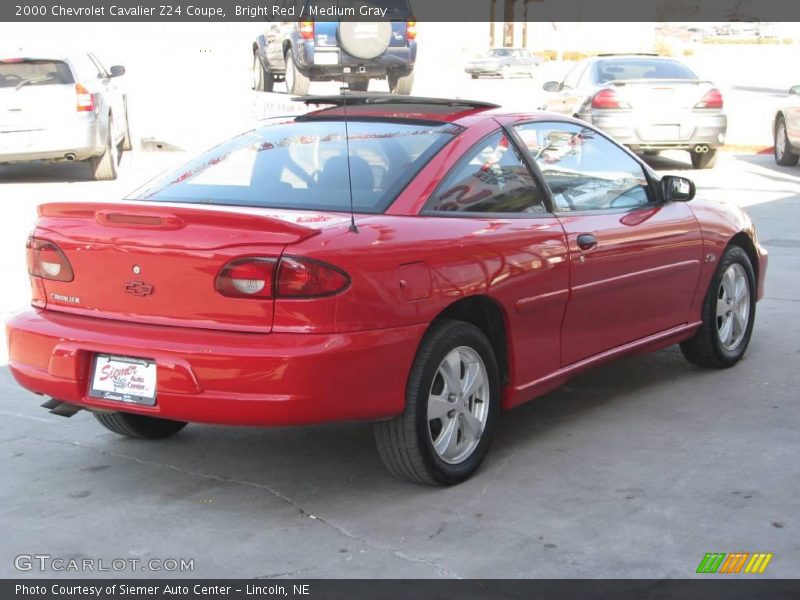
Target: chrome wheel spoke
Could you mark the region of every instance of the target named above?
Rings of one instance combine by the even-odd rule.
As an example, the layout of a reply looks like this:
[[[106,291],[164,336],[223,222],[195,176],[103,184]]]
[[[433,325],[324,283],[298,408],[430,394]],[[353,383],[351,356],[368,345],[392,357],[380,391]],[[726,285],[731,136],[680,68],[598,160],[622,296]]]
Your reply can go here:
[[[479,440],[482,432],[482,422],[474,415],[470,411],[465,411],[461,414],[464,424],[464,429],[469,435],[472,440]]]
[[[471,363],[466,366],[462,389],[463,397],[469,399],[480,387],[483,383],[483,375],[482,366],[477,363]]]
[[[439,369],[444,379],[446,386],[451,393],[458,394],[461,390],[461,360],[459,354],[455,351],[448,354],[440,366]]]
[[[429,421],[436,419],[443,419],[449,411],[453,409],[453,404],[447,400],[449,392],[446,387],[441,395],[430,395],[428,402],[428,408],[427,415]]]
[[[447,421],[434,444],[437,453],[443,458],[450,458],[456,445],[458,436],[458,418],[452,418]]]

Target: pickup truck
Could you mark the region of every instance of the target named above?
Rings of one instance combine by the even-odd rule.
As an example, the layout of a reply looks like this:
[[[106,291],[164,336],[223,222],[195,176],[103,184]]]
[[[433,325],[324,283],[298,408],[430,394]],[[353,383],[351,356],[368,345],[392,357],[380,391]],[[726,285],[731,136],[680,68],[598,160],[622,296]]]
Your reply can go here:
[[[416,27],[407,0],[390,0],[380,5],[389,7],[384,20],[367,22],[333,21],[304,21],[273,23],[253,42],[253,88],[258,91],[272,92],[277,81],[285,81],[287,94],[307,95],[311,81],[344,81],[355,91],[367,91],[371,79],[388,79],[390,93],[410,95],[413,84],[413,71],[417,52]],[[304,15],[310,14],[309,7],[325,5],[324,0],[308,0]]]

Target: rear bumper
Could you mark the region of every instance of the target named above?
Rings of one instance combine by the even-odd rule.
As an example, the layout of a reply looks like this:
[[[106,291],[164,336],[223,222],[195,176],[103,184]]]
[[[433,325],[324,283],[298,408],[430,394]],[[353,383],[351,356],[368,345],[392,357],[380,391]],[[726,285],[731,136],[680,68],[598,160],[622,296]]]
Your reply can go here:
[[[714,148],[724,144],[727,127],[727,116],[723,114],[714,114],[708,115],[697,112],[689,112],[673,117],[659,117],[658,123],[640,118],[634,113],[620,111],[612,113],[600,114],[593,112],[579,117],[593,124],[618,141],[634,150],[658,150],[677,149],[690,150],[698,145],[705,145]],[[677,135],[663,138],[654,132],[663,131],[665,126],[678,129]]]
[[[53,311],[31,310],[12,317],[7,324],[10,370],[17,381],[28,390],[87,408],[122,411],[175,420],[236,425],[288,425],[350,420],[370,420],[392,417],[404,411],[406,379],[426,325],[343,334],[251,334],[134,324],[64,314]],[[87,397],[92,359],[99,352],[154,359],[157,365],[157,403],[153,407]]]
[[[383,55],[375,59],[365,60],[355,58],[342,51],[337,47],[316,47],[311,43],[301,43],[295,49],[295,55],[298,68],[313,80],[349,80],[367,77],[381,78],[386,77],[389,72],[399,76],[406,75],[412,71],[415,63],[416,55],[416,42],[412,42],[405,46],[388,48]],[[345,67],[349,68],[349,74],[342,73]]]
[[[25,162],[39,160],[55,161],[66,160],[69,154],[76,160],[84,160],[102,153],[104,149],[97,122],[93,119],[92,121],[71,123],[37,129],[17,130],[0,130],[0,163]]]

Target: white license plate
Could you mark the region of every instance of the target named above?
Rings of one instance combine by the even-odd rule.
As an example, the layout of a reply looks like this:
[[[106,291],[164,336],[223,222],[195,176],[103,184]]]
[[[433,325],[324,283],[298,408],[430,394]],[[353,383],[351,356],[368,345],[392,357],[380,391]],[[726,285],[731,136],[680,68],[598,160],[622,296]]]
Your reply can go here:
[[[338,64],[339,59],[338,52],[324,52],[316,51],[314,55],[314,64],[319,65],[334,65]]]
[[[680,125],[656,125],[650,127],[645,130],[645,139],[653,141],[671,141],[680,139]]]
[[[154,360],[103,354],[97,354],[94,359],[89,395],[97,398],[135,404],[156,405],[156,365]]]

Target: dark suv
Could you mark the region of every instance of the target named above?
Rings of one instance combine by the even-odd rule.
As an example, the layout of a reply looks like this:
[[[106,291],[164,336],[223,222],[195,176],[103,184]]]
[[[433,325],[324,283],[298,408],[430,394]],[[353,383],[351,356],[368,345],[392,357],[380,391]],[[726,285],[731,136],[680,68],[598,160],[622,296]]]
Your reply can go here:
[[[416,57],[416,26],[407,0],[386,0],[379,3],[380,8],[387,9],[381,21],[358,22],[308,21],[271,23],[253,44],[253,61],[254,89],[261,91],[272,91],[276,81],[285,80],[288,94],[306,95],[311,81],[346,81],[352,91],[367,91],[370,79],[388,79],[390,93],[407,95],[411,93],[413,82],[413,70]],[[308,0],[303,9],[304,16],[331,14],[318,11],[327,10],[336,5],[329,0]]]

